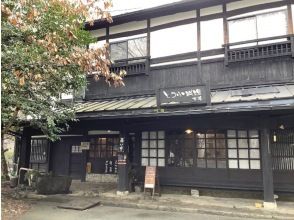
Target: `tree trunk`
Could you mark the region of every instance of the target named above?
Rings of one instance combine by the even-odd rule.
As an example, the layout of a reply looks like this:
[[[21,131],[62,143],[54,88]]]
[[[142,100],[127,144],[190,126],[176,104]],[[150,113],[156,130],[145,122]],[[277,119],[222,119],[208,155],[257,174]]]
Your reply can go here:
[[[9,180],[8,169],[7,162],[5,157],[4,144],[4,136],[2,133],[1,138],[1,166],[2,178],[5,180]]]

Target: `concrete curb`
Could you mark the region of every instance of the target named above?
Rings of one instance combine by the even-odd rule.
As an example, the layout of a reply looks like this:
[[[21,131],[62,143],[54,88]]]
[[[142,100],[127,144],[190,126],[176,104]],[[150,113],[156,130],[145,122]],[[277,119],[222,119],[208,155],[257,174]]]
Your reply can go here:
[[[220,210],[214,209],[209,209],[209,207],[191,207],[175,206],[173,207],[165,205],[151,204],[143,204],[120,200],[119,201],[115,200],[108,200],[104,198],[102,200],[102,205],[109,206],[119,207],[132,208],[144,209],[153,210],[165,211],[178,212],[194,213],[205,214],[217,215],[235,217],[249,218],[258,219],[266,219],[289,220],[294,220],[294,215],[282,215],[279,213],[271,213],[267,214],[263,213],[256,213],[248,212],[251,210],[240,210],[236,209],[232,210],[228,209],[224,210],[224,209]]]
[[[101,204],[107,206],[142,209],[163,211],[178,212],[194,213],[215,215],[233,217],[237,217],[259,219],[265,219],[288,220],[294,220],[294,215],[282,213],[281,211],[276,211],[254,210],[245,208],[241,208],[233,207],[234,208],[202,205],[198,205],[178,204],[171,206],[173,203],[164,202],[164,203],[156,201],[144,201],[138,198],[134,199],[127,199],[123,197],[109,197],[101,195],[97,197],[101,200]],[[26,194],[25,198],[37,201],[55,202],[60,203],[67,202],[75,198],[78,199],[90,198],[85,196],[73,195],[42,195]],[[149,204],[151,202],[154,204]]]

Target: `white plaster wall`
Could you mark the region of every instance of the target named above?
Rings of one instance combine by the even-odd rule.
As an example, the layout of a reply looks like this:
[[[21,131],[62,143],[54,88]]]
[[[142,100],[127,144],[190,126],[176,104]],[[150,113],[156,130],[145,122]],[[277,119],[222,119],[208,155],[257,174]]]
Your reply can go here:
[[[106,28],[102,28],[104,29],[100,29],[89,31],[90,33],[93,37],[99,37],[107,35],[106,34]]]
[[[171,15],[159,17],[151,19],[150,23],[151,27],[160,25],[164,24],[181,20],[192,18],[196,18],[196,10],[191,11],[178,13]]]
[[[120,33],[130,31],[141,29],[147,28],[147,20],[142,20],[144,21],[138,21],[130,22],[123,24],[119,25],[111,26],[109,30],[109,33],[112,34]]]
[[[224,10],[222,10],[222,5],[217,5],[219,6],[215,6],[201,9],[200,12],[200,16],[204,16],[213,14],[220,13]]]
[[[256,5],[265,4],[265,3],[278,2],[283,0],[244,0],[240,1],[234,2],[227,4],[227,11],[229,11],[242,8],[248,7]]]

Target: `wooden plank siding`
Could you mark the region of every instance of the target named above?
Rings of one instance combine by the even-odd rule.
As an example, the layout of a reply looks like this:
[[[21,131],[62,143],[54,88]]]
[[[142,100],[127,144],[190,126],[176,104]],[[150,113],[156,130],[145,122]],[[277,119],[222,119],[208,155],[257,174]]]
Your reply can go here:
[[[246,61],[238,63],[233,63],[228,66],[224,65],[223,59],[217,62],[205,63],[203,61],[201,68],[201,72],[200,72],[196,62],[185,64],[180,64],[176,67],[172,67],[165,66],[161,67],[151,68],[149,75],[143,75],[136,77],[128,77],[124,80],[126,85],[125,87],[115,88],[107,86],[103,81],[96,81],[92,78],[88,78],[88,87],[86,93],[86,99],[96,99],[106,97],[111,97],[146,94],[154,94],[159,88],[163,88],[181,86],[190,86],[204,83],[210,85],[211,89],[250,85],[267,84],[289,82],[294,82],[294,63],[292,57],[280,57],[262,60],[250,61]]]

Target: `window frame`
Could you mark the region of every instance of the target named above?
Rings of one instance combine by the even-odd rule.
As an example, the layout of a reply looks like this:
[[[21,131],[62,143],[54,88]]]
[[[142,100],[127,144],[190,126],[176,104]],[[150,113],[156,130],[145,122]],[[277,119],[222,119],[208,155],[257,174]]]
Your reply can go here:
[[[111,46],[116,44],[125,43],[126,43],[126,47],[127,49],[126,53],[127,57],[123,59],[112,60],[113,63],[115,64],[121,62],[130,60],[135,59],[146,58],[148,55],[148,51],[147,44],[148,40],[147,38],[149,37],[145,36],[141,36],[139,37],[133,38],[122,40],[111,42],[109,44],[109,51],[110,61],[111,59]],[[145,56],[135,57],[129,58],[129,41],[133,40],[142,39],[145,38],[146,40],[146,52],[145,50],[146,55]]]
[[[104,160],[112,159],[116,157],[117,157],[117,153],[119,148],[119,137],[113,136],[92,136],[91,135],[90,140],[89,159],[106,159]],[[99,138],[100,140],[101,138],[105,138],[105,144],[98,142]],[[103,146],[105,147],[103,151],[102,149],[102,145]],[[111,145],[109,141],[111,141],[113,142]],[[102,152],[105,155],[103,156],[102,157]],[[111,153],[111,154],[109,153],[110,151]],[[113,153],[116,152],[116,154]],[[116,143],[115,141],[116,138]],[[117,145],[116,147],[114,146]],[[116,148],[117,150],[114,149]]]
[[[226,22],[227,23],[227,27],[229,40],[229,45],[230,43],[234,44],[240,42],[252,41],[256,40],[258,46],[258,40],[263,39],[269,38],[271,37],[261,38],[259,37],[258,26],[258,16],[260,16],[268,14],[275,13],[284,12],[286,16],[286,24],[288,28],[288,19],[289,19],[287,15],[287,9],[278,9],[278,10],[266,12],[262,12],[251,15],[247,15],[234,18],[228,18]],[[232,21],[236,21],[244,19],[248,19],[246,18],[255,18],[255,27],[256,37],[257,38],[253,39],[242,41],[231,42],[230,35],[230,24],[228,24]],[[287,33],[286,34],[287,36]]]
[[[141,131],[141,139],[140,158],[140,162],[141,166],[152,166],[154,165],[150,165],[151,163],[151,159],[156,159],[156,165],[154,166],[160,167],[165,167],[166,165],[166,132],[162,130],[157,130],[155,131]],[[156,147],[150,147],[150,142],[152,141],[156,141]],[[150,151],[152,150],[156,150],[156,156],[150,156]],[[164,145],[163,148],[159,148],[159,141],[164,141]],[[156,138],[151,138],[150,133],[153,133],[151,132],[156,132]],[[159,138],[158,132],[163,132],[164,136],[163,138]],[[147,150],[148,154],[147,156],[143,156],[142,153],[143,150]],[[163,159],[164,161],[163,165],[159,166],[159,159]],[[147,165],[143,165],[142,161],[144,160],[142,159],[147,159]],[[147,147],[144,147],[143,149],[143,141],[147,141]],[[147,132],[148,136],[147,138],[143,138],[143,133],[144,133]],[[163,156],[159,156],[159,150],[163,150]]]

